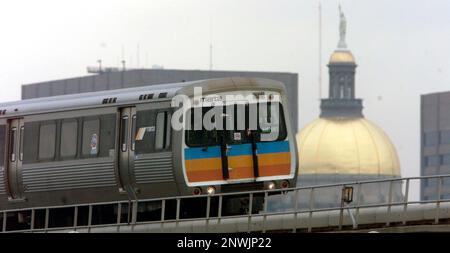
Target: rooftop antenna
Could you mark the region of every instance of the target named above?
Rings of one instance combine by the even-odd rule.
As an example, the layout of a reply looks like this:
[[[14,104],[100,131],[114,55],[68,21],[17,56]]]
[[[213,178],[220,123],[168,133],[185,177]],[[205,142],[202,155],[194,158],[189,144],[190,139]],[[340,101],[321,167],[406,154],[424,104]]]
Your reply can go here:
[[[137,58],[136,60],[137,68],[140,68],[140,46],[138,42],[137,47]]]
[[[321,3],[319,0],[318,13],[319,32],[318,37],[318,59],[319,68],[318,75],[318,85],[319,99],[322,99],[322,10]]]
[[[121,58],[120,62],[122,66],[122,71],[125,71],[126,67],[125,69],[125,51],[124,44],[122,44],[121,47]]]
[[[212,52],[213,48],[212,43],[212,19],[210,16],[210,22],[209,26],[210,30],[210,37],[209,54],[209,70],[212,71],[213,65]]]
[[[128,63],[129,61],[129,66],[134,66],[133,65],[133,55],[131,54],[129,54],[129,59]],[[133,67],[130,68],[132,69]]]
[[[99,73],[103,72],[102,71],[102,60],[100,59],[98,59],[97,62],[99,65],[98,64]]]
[[[121,59],[124,60],[125,56],[125,51],[124,44],[122,44],[121,47]]]

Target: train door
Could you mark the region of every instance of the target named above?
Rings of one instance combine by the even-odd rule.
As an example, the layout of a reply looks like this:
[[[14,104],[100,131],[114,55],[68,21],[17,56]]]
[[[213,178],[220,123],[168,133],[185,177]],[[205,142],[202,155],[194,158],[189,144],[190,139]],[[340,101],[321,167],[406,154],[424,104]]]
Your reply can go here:
[[[22,146],[23,142],[24,128],[23,119],[13,119],[9,121],[8,136],[8,145],[7,152],[8,156],[7,169],[7,186],[10,199],[14,200],[23,198],[22,193],[21,169],[22,165],[23,155],[23,150]]]
[[[191,123],[191,129],[187,131],[186,141],[187,147],[185,151],[185,164],[188,181],[198,183],[208,181],[219,181],[226,180],[232,182],[255,180],[259,177],[258,162],[258,158],[256,154],[256,144],[255,139],[252,139],[254,132],[247,131],[246,124],[247,120],[239,119],[235,116],[239,110],[247,110],[248,106],[244,105],[230,105],[222,107],[217,107],[213,110],[221,110],[221,113],[211,111],[213,107],[202,107],[203,114],[196,114],[190,111]],[[203,118],[208,118],[213,114],[218,115],[222,115],[222,119],[216,122],[215,115],[212,119],[214,125],[213,130],[207,130],[204,126],[195,128],[195,123],[201,123]],[[223,124],[222,126],[216,124]]]
[[[280,104],[268,102],[269,103],[241,104],[228,105],[227,110],[223,112],[225,119],[222,143],[222,160],[226,160],[226,165],[230,180],[257,180],[261,177],[276,176],[284,176],[290,174],[291,162],[289,147],[289,142],[285,140],[287,133],[284,121],[284,117]]]
[[[119,136],[119,160],[118,164],[119,168],[119,175],[120,183],[122,190],[126,191],[129,196],[136,198],[136,191],[134,185],[134,177],[133,173],[134,159],[135,145],[136,119],[136,107],[128,107],[126,108],[121,108],[120,113]]]
[[[222,154],[222,160],[226,162],[226,169],[230,180],[247,180],[251,179],[255,180],[259,176],[258,167],[258,158],[256,152],[255,131],[249,130],[248,116],[249,110],[248,104],[234,104],[224,107],[224,131],[221,131],[223,137],[221,138]],[[245,118],[239,117],[245,115]]]

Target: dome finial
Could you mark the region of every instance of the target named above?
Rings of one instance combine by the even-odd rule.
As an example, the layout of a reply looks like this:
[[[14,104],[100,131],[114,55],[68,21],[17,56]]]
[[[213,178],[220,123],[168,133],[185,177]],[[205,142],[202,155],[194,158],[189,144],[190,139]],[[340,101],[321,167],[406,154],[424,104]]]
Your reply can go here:
[[[340,22],[339,27],[340,39],[338,44],[338,48],[347,48],[346,41],[345,43],[346,29],[346,19],[343,12],[342,13],[341,5],[339,4]]]

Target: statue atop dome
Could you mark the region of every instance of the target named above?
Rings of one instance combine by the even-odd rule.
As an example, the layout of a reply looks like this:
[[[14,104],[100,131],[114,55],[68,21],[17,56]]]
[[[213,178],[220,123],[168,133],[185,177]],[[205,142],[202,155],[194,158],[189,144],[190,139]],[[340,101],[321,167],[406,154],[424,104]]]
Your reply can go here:
[[[340,20],[339,29],[340,39],[338,44],[338,48],[347,48],[346,41],[345,43],[346,29],[346,19],[343,12],[342,11],[341,7],[339,4]]]

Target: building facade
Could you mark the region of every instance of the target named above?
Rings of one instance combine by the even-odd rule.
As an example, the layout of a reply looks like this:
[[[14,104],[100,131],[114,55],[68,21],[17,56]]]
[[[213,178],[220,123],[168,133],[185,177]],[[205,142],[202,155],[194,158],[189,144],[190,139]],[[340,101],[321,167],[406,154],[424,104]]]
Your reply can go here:
[[[158,84],[184,82],[216,78],[231,77],[254,77],[271,79],[279,81],[285,84],[287,90],[290,116],[292,126],[294,133],[298,133],[298,75],[295,73],[271,72],[226,71],[179,70],[161,69],[134,69],[122,71],[106,72],[97,74],[67,79],[58,80],[22,85],[22,99],[27,99],[52,96],[90,92],[142,86]]]
[[[421,176],[430,176],[435,175],[450,174],[450,91],[438,93],[428,94],[421,96]],[[445,199],[450,198],[450,178],[444,178],[440,183],[438,179],[428,179],[421,182],[421,200],[433,200],[438,198]]]

